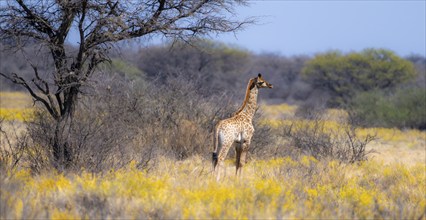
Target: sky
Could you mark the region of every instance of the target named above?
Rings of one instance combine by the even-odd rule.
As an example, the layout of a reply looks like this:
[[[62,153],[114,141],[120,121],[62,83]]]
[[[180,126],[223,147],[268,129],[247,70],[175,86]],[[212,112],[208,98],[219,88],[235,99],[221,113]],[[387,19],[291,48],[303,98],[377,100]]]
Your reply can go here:
[[[258,17],[258,25],[252,25],[235,34],[222,34],[212,39],[244,48],[256,53],[276,53],[284,55],[311,55],[332,50],[339,50],[345,52],[360,51],[366,48],[382,48],[391,50],[402,56],[408,56],[414,54],[426,56],[426,0],[393,0],[359,1],[355,0],[337,1],[301,1],[278,0],[274,1],[250,1],[249,7],[241,7],[237,8],[238,17],[243,18],[253,16]]]
[[[327,1],[317,0],[249,0],[249,6],[236,7],[237,19],[243,19],[249,17],[257,17],[257,24],[249,26],[235,34],[229,33],[212,36],[211,39],[239,47],[257,53],[275,53],[287,56],[298,55],[313,55],[331,50],[338,50],[345,52],[360,51],[367,48],[381,48],[391,50],[404,57],[415,54],[426,56],[426,0],[331,0]],[[151,43],[156,45],[163,40],[154,38]],[[71,36],[71,42],[75,41],[77,35]]]

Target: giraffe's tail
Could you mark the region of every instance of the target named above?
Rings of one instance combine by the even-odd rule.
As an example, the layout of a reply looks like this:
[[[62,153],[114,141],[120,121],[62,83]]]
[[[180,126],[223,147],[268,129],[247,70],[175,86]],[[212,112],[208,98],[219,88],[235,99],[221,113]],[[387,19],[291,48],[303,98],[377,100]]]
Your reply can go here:
[[[216,167],[218,162],[219,146],[218,147],[219,143],[219,135],[217,129],[217,127],[216,126],[214,133],[214,139],[213,143],[214,145],[214,149],[212,153],[212,161],[213,169],[214,171]]]
[[[216,166],[218,161],[218,156],[216,152],[213,152],[212,155],[212,160],[213,168],[214,170]]]

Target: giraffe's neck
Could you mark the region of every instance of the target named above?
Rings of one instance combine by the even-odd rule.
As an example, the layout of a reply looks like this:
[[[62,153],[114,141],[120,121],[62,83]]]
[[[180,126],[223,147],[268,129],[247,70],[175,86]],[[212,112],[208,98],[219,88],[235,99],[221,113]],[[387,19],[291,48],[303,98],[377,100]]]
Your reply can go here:
[[[250,80],[250,81],[247,87],[245,98],[242,105],[239,110],[235,113],[235,115],[239,115],[244,117],[249,120],[252,121],[252,120],[257,108],[257,104],[258,90],[257,86],[253,85],[254,81],[255,80]]]

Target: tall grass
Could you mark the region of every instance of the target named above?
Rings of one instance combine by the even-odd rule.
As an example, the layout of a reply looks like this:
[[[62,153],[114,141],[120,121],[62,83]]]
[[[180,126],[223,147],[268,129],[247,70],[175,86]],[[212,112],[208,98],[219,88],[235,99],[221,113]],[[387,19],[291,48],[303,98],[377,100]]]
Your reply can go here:
[[[426,180],[426,165],[422,164],[407,166],[400,164],[385,165],[371,161],[356,165],[341,165],[336,161],[318,161],[311,157],[304,156],[298,159],[285,158],[251,161],[245,168],[243,177],[239,178],[234,177],[234,170],[228,170],[223,182],[216,182],[210,172],[210,163],[199,157],[193,157],[179,162],[163,158],[151,172],[135,169],[135,164],[131,163],[128,167],[99,174],[92,174],[84,171],[72,174],[57,174],[49,173],[33,176],[26,170],[5,174],[1,180],[1,218],[48,218],[57,219],[80,218],[176,218],[180,219],[191,218],[335,218],[343,219],[356,218],[407,218],[416,219],[425,217],[426,201],[424,184]]]

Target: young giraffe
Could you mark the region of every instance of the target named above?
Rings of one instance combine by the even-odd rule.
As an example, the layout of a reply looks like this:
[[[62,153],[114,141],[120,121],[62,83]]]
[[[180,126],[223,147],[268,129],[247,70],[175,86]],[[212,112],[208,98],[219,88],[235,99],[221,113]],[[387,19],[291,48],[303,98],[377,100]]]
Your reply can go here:
[[[214,137],[213,166],[213,169],[216,175],[218,181],[220,178],[221,172],[224,168],[224,161],[231,146],[234,145],[236,152],[236,174],[241,175],[241,170],[246,161],[246,157],[254,130],[252,120],[257,108],[257,97],[259,88],[273,88],[272,84],[265,81],[259,72],[258,77],[250,79],[247,88],[245,98],[242,105],[238,111],[230,118],[225,119],[218,122],[215,128]]]

